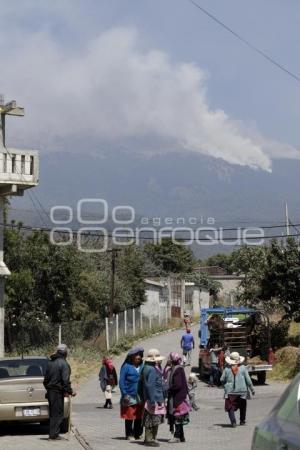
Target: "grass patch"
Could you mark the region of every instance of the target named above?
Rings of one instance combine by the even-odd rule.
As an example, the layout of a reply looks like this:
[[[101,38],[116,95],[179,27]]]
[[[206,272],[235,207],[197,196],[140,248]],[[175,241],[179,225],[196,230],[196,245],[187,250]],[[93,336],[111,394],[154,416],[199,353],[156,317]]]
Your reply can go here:
[[[273,371],[268,373],[268,379],[278,381],[288,381],[292,379],[300,370],[300,348],[291,346],[288,346],[281,349],[276,352],[276,356],[277,360],[273,367]]]
[[[88,379],[91,374],[97,372],[100,368],[103,356],[115,356],[124,353],[139,341],[139,340],[146,339],[158,333],[166,332],[171,329],[182,327],[182,319],[172,319],[167,326],[154,327],[150,330],[143,331],[134,336],[128,336],[119,340],[119,342],[112,347],[109,352],[101,350],[106,340],[101,335],[97,341],[84,342],[71,348],[68,358],[68,361],[71,367],[71,377],[72,385],[77,389],[84,381]],[[55,350],[55,346],[44,346],[46,347],[32,348],[28,348],[24,349],[24,356],[50,356]],[[13,352],[5,355],[8,357],[13,356],[21,356],[20,352]]]
[[[146,339],[158,333],[166,332],[168,330],[181,327],[182,323],[181,319],[172,319],[167,326],[154,327],[150,330],[146,330],[134,336],[128,336],[120,339],[118,343],[111,347],[110,352],[100,351],[96,347],[88,346],[78,347],[72,351],[70,356],[68,359],[72,369],[72,380],[75,387],[77,387],[89,377],[94,372],[100,369],[103,356],[116,356],[122,354],[128,350],[139,341]]]
[[[300,323],[294,322],[295,321],[291,322],[289,329],[289,336],[291,337],[295,337],[300,335]]]

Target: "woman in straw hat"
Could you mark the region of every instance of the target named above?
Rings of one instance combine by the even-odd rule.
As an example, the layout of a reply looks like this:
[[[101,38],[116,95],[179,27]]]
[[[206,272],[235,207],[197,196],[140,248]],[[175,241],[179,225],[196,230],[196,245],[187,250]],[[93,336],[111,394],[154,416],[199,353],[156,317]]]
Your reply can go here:
[[[240,425],[245,425],[246,421],[247,398],[248,390],[250,390],[254,396],[255,393],[253,385],[247,369],[242,363],[246,359],[237,352],[233,352],[225,358],[227,366],[223,372],[221,379],[221,383],[224,384],[225,396],[225,411],[228,413],[232,427],[236,427],[235,411],[240,410]]]
[[[125,431],[126,439],[129,440],[140,439],[143,433],[142,421],[143,415],[143,403],[138,394],[138,384],[143,364],[143,354],[144,350],[140,347],[137,347],[130,350],[121,368],[119,384],[121,392],[121,418],[125,420]]]
[[[144,418],[143,422],[145,429],[145,436],[144,445],[151,447],[159,447],[159,444],[156,439],[157,437],[159,425],[164,422],[164,415],[166,414],[164,385],[163,380],[163,371],[161,365],[162,362],[165,358],[161,356],[159,350],[155,349],[150,349],[146,358],[144,367],[141,374],[140,387],[145,405]]]
[[[183,442],[185,442],[185,439],[183,426],[189,423],[189,412],[191,411],[191,407],[188,401],[188,387],[185,372],[182,363],[182,357],[177,353],[172,353],[168,356],[172,364],[169,379],[168,404],[168,419],[170,427],[170,431],[173,432],[175,427],[174,437],[168,442],[173,444]]]

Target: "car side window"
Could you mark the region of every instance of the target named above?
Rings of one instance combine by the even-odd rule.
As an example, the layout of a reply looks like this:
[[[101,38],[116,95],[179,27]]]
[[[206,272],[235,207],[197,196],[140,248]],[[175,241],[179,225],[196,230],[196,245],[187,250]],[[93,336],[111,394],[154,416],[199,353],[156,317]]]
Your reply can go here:
[[[278,418],[295,424],[300,425],[300,414],[298,404],[299,401],[298,396],[300,387],[300,383],[298,381],[293,387],[277,412],[277,416]]]

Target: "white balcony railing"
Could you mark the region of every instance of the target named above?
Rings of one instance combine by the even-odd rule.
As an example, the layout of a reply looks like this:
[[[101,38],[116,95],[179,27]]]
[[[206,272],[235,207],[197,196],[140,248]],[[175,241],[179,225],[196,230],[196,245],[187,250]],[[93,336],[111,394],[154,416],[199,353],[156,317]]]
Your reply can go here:
[[[13,186],[12,190],[16,193],[23,190],[37,185],[39,176],[39,161],[38,152],[29,150],[19,150],[11,148],[0,151],[0,186],[1,190]]]

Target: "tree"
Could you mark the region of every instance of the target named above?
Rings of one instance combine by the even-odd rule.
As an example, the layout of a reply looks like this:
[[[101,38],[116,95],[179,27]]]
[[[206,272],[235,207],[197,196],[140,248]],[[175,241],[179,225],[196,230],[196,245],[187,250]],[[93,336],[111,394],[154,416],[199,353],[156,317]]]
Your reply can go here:
[[[186,274],[185,279],[186,281],[195,283],[195,285],[201,288],[205,289],[213,294],[217,294],[222,287],[222,284],[218,281],[211,278],[208,274],[199,272],[197,273],[190,273]]]
[[[232,266],[235,271],[244,274],[244,279],[241,284],[243,288],[240,297],[240,301],[246,304],[254,306],[263,305],[265,309],[270,311],[279,306],[285,313],[285,318],[300,320],[300,252],[297,242],[292,238],[288,238],[286,243],[272,240],[270,244],[259,247],[249,247],[245,246],[232,253]]]
[[[191,273],[193,270],[196,262],[191,249],[185,246],[174,243],[170,238],[165,238],[167,239],[163,239],[161,243],[153,244],[153,243],[145,245],[145,253],[155,265],[160,268],[161,275],[167,275],[172,273],[176,274],[176,273],[180,274]]]
[[[217,254],[212,256],[208,258],[207,259],[203,264],[205,266],[216,266],[224,269],[228,274],[232,274],[232,266],[231,268],[232,260],[232,256],[224,253],[219,253]]]

